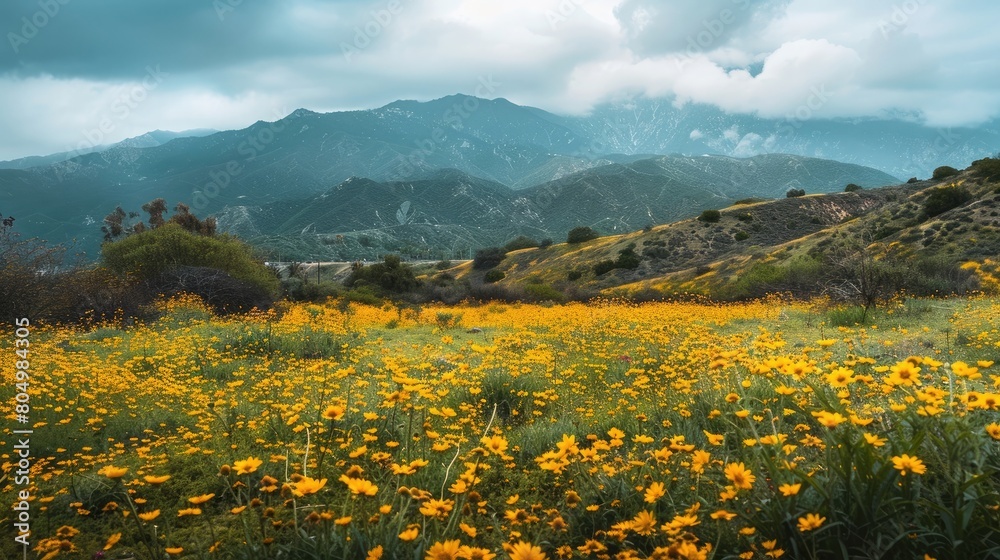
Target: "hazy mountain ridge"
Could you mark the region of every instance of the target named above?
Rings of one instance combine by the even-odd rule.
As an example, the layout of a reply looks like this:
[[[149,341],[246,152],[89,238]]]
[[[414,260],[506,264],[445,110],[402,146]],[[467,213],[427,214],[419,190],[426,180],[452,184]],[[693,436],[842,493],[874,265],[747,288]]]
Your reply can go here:
[[[455,258],[479,247],[502,244],[518,235],[564,239],[567,231],[583,224],[605,233],[618,233],[693,216],[705,209],[717,207],[748,196],[784,196],[788,188],[805,188],[812,192],[840,191],[849,181],[870,187],[899,182],[893,176],[858,166],[787,155],[768,155],[745,159],[711,156],[692,157],[666,156],[597,167],[526,189],[514,190],[502,184],[470,176],[458,170],[441,170],[406,181],[382,182],[354,177],[318,196],[281,201],[261,206],[232,206],[219,213],[219,227],[277,252],[337,260],[368,258],[405,249],[415,255]],[[416,234],[415,226],[451,230],[457,237],[442,244],[440,235]]]
[[[907,161],[930,166],[986,155],[1000,145],[996,131],[988,127],[958,132],[936,131],[912,124],[886,121],[778,121],[728,114],[702,106],[673,107],[669,101],[639,99],[626,103],[598,107],[587,117],[569,117],[515,104],[504,99],[486,100],[460,94],[427,102],[398,101],[376,109],[321,114],[301,108],[274,122],[260,121],[245,129],[219,132],[202,137],[177,138],[157,146],[141,147],[142,140],[48,165],[19,169],[0,169],[0,202],[4,214],[16,216],[22,232],[60,242],[77,242],[79,247],[95,253],[100,236],[96,223],[117,205],[131,210],[158,196],[173,205],[181,201],[201,215],[221,212],[228,206],[262,206],[286,199],[304,199],[318,195],[352,177],[366,177],[378,182],[405,182],[444,167],[521,190],[613,163],[630,165],[650,154],[680,153],[695,156],[712,152],[730,156],[751,156],[760,151],[819,154],[849,162],[870,163],[908,170]],[[619,215],[598,215],[599,204],[577,216],[578,221],[600,220],[616,232],[634,224],[627,201],[608,199]],[[681,209],[696,208],[716,193],[718,180],[683,183],[678,175],[676,188],[686,187],[693,202]],[[641,220],[677,220],[684,212],[658,214],[652,206],[638,206]],[[770,189],[791,186],[795,179],[766,178]],[[785,138],[774,132],[790,126],[795,133]],[[595,182],[591,187],[610,197],[613,193]],[[762,193],[748,192],[741,196],[758,196]]]

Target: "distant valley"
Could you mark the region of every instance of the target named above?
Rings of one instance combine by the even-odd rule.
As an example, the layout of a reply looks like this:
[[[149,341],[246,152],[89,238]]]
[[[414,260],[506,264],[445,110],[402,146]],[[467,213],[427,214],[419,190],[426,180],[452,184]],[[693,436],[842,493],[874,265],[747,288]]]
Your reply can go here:
[[[93,259],[100,243],[100,220],[118,205],[130,211],[155,198],[188,205],[199,215],[217,215],[223,230],[243,236],[271,253],[293,258],[371,259],[390,250],[416,256],[461,254],[520,235],[558,238],[575,225],[587,225],[609,234],[684,218],[747,197],[781,198],[788,188],[801,188],[810,193],[840,191],[848,182],[870,187],[900,183],[912,174],[924,178],[939,164],[967,165],[972,159],[994,154],[999,144],[997,127],[941,131],[902,121],[829,121],[802,119],[771,120],[728,114],[701,106],[676,107],[666,100],[641,100],[598,107],[588,116],[563,116],[509,102],[457,95],[426,102],[398,101],[377,109],[319,114],[302,108],[275,122],[258,122],[240,131],[149,134],[145,140],[115,145],[64,160],[65,154],[0,163],[0,213],[17,217],[19,232],[75,246]]]

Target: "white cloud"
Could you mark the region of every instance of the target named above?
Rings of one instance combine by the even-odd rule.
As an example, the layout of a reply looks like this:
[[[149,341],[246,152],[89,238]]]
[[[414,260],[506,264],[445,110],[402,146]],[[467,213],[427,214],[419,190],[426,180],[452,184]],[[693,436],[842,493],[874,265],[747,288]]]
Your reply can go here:
[[[0,67],[0,126],[7,132],[0,140],[0,159],[58,151],[79,142],[83,131],[97,127],[119,95],[142,79],[142,65],[161,59],[171,78],[114,124],[111,141],[154,129],[231,128],[274,118],[276,109],[304,107],[322,111],[376,107],[399,98],[430,99],[454,93],[473,93],[481,75],[502,83],[493,95],[560,113],[585,113],[598,103],[640,95],[673,99],[678,103],[708,103],[730,112],[782,118],[805,109],[819,118],[903,115],[936,126],[980,124],[1000,114],[1000,36],[982,23],[1000,19],[1000,4],[986,0],[707,0],[703,2],[655,2],[651,0],[400,0],[402,9],[383,25],[371,24],[390,0],[292,0],[264,7],[245,4],[220,23],[210,10],[175,15],[160,7],[163,28],[149,30],[148,44],[133,32],[115,32],[102,37],[101,49],[74,57],[73,46],[92,29],[87,13],[110,30],[135,24],[124,11],[82,6],[23,50],[34,57]],[[341,45],[367,26],[379,29],[348,61]],[[199,33],[166,47],[154,38],[182,34],[177,24],[195,17]]]

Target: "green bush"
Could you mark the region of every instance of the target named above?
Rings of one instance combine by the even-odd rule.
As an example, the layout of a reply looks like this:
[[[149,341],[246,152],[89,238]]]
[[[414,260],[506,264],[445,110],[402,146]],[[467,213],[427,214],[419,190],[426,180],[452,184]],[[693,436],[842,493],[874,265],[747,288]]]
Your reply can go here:
[[[134,234],[119,240],[105,243],[102,247],[101,261],[108,269],[121,275],[130,275],[142,280],[150,281],[177,267],[202,267],[220,270],[233,278],[258,287],[269,293],[277,293],[279,282],[275,274],[253,255],[251,247],[238,239],[227,235],[215,236],[200,235],[186,230],[177,223],[167,223],[159,227]]]
[[[488,247],[477,251],[474,257],[472,267],[477,270],[484,270],[496,267],[502,262],[505,257],[507,252],[504,248],[498,247]]]
[[[579,226],[569,230],[567,237],[567,243],[574,244],[589,241],[597,238],[601,235],[591,228],[586,226]]]
[[[547,284],[529,284],[525,286],[525,292],[528,296],[530,300],[537,301],[552,301],[560,303],[566,300],[564,294],[555,288]]]
[[[959,170],[953,167],[947,166],[941,166],[933,170],[932,179],[939,180],[959,174]]]
[[[742,241],[750,238],[750,236],[747,232],[743,231],[739,231],[734,235],[734,239],[737,241]]]
[[[505,273],[501,271],[494,268],[494,269],[488,271],[484,276],[484,281],[488,283],[494,283],[499,281],[505,278]]]
[[[933,217],[955,208],[972,199],[971,193],[962,187],[949,186],[936,188],[931,191],[923,205],[924,213],[927,217]]]
[[[850,183],[845,187],[844,192],[855,192],[863,190],[863,188],[859,185],[852,183]]]
[[[972,163],[971,168],[976,176],[982,177],[988,181],[1000,181],[1000,155],[996,158],[992,158],[988,157],[983,159],[977,160]]]
[[[583,272],[579,270],[572,270],[567,273],[567,279],[570,281],[574,281],[578,280],[583,276]]]
[[[791,198],[804,196],[806,194],[804,189],[791,188],[786,191],[786,197]]]
[[[595,275],[600,276],[617,268],[615,260],[605,260],[597,263],[593,266],[593,268]]]
[[[385,292],[398,294],[410,291],[419,286],[419,281],[416,280],[411,267],[404,265],[398,255],[385,255],[383,262],[367,266],[356,266],[345,282],[345,287],[358,288],[366,286]]]
[[[539,249],[545,249],[553,245],[553,241],[551,238],[547,238],[542,240],[538,246]]]
[[[513,239],[504,245],[504,249],[509,252],[519,250],[521,249],[534,248],[539,246],[539,242],[529,237],[521,235]]]
[[[707,223],[715,223],[720,221],[721,217],[721,212],[717,210],[705,210],[699,215],[698,220]]]

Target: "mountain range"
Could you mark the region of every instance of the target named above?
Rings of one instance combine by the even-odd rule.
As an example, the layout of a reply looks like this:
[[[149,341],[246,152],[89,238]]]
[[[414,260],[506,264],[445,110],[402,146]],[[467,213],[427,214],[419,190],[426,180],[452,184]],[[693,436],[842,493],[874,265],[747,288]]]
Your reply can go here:
[[[506,101],[455,95],[427,102],[399,101],[371,110],[317,113],[302,108],[275,122],[260,121],[244,129],[203,134],[179,134],[173,139],[150,132],[147,144],[123,143],[63,160],[66,154],[0,164],[0,213],[15,216],[21,233],[60,242],[75,242],[77,248],[96,255],[102,218],[117,206],[134,211],[154,197],[188,205],[199,215],[217,214],[224,229],[260,240],[267,248],[355,257],[409,244],[436,250],[491,242],[513,233],[560,236],[572,225],[590,225],[609,233],[688,216],[729,199],[751,196],[780,197],[789,186],[827,193],[851,182],[866,186],[891,184],[910,175],[928,176],[937,165],[964,166],[974,159],[995,153],[1000,143],[997,123],[973,129],[936,130],[901,120],[829,121],[797,115],[781,120],[729,114],[700,105],[676,106],[668,100],[641,99],[598,107],[587,116],[564,116]],[[350,252],[335,251],[326,234],[369,238]],[[396,216],[406,201],[411,205],[402,224]],[[441,202],[459,191],[469,193],[446,205]],[[528,203],[547,200],[540,211]],[[817,163],[814,156],[841,162]]]

